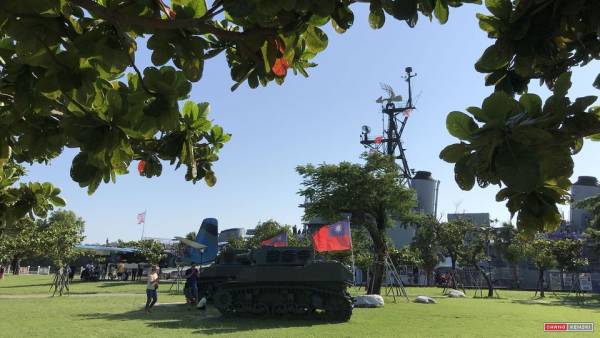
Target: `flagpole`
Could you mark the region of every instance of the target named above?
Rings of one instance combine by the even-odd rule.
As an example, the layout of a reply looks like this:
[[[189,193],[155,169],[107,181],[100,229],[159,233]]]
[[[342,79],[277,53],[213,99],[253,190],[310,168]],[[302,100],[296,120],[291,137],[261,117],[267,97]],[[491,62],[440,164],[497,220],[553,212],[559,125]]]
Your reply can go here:
[[[356,284],[355,277],[356,270],[355,269],[355,264],[353,250],[353,246],[351,229],[350,222],[350,218],[348,215],[347,217],[349,232],[350,239],[351,245],[351,258],[352,266],[353,282],[353,286],[357,285]]]

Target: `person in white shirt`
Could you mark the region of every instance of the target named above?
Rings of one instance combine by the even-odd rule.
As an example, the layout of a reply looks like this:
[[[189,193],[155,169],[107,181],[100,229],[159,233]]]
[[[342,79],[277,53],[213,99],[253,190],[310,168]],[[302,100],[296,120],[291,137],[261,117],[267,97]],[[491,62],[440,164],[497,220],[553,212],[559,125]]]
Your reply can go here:
[[[148,276],[147,284],[146,288],[147,300],[145,308],[145,311],[149,313],[157,301],[157,292],[159,280],[158,271],[158,267],[153,266]]]

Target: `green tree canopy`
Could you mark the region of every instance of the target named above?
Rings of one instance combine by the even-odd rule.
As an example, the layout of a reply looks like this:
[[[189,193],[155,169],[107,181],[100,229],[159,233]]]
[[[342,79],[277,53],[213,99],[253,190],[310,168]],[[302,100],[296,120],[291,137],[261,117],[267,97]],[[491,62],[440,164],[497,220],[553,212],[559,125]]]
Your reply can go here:
[[[4,262],[5,261],[10,262],[13,273],[19,274],[20,260],[38,255],[41,251],[41,238],[37,222],[28,217],[23,217],[8,230],[3,231],[0,235],[0,261]]]
[[[567,238],[553,241],[553,254],[556,260],[557,267],[563,271],[570,272],[580,272],[582,268],[588,265],[588,259],[583,257],[583,250],[584,242],[579,240]]]
[[[584,238],[587,244],[591,246],[596,253],[600,255],[600,194],[583,200],[577,203],[576,206],[578,208],[582,208],[590,212],[592,216],[588,225],[584,232]]]
[[[430,216],[428,217],[424,217],[416,223],[415,235],[413,238],[410,246],[415,254],[418,258],[420,263],[419,265],[426,271],[427,279],[427,284],[430,285],[433,283],[433,272],[435,268],[443,259],[442,250],[439,244],[438,233],[439,222],[435,217]]]
[[[519,283],[518,270],[518,263],[522,260],[524,256],[522,242],[519,237],[517,229],[510,223],[503,223],[501,227],[497,228],[494,237],[494,248],[498,254],[510,264],[512,272],[514,287],[518,287]]]
[[[456,269],[456,265],[460,258],[464,253],[466,249],[465,245],[465,241],[467,234],[472,228],[472,223],[463,219],[458,219],[440,224],[437,228],[437,239],[444,256],[450,257],[453,271]]]
[[[523,240],[523,246],[525,255],[534,265],[538,270],[538,283],[537,288],[540,292],[540,296],[544,298],[544,272],[550,268],[556,266],[556,258],[554,254],[554,250],[553,241],[540,237],[533,240]]]
[[[299,237],[294,234],[290,225],[283,225],[272,219],[263,222],[259,222],[254,229],[254,235],[251,237],[233,240],[229,243],[232,248],[241,249],[252,249],[262,247],[262,241],[269,239],[283,232],[287,233],[289,246],[306,246],[310,245],[309,238]]]
[[[43,255],[49,257],[53,261],[55,265],[60,267],[68,263],[77,256],[75,245],[79,244],[84,238],[84,228],[85,222],[72,211],[66,210],[59,210],[52,213],[47,220],[40,221],[40,227],[41,231],[40,233],[42,246],[40,249]]]
[[[185,179],[194,182],[203,180],[210,186],[217,182],[212,166],[221,148],[231,137],[208,120],[208,103],[187,101],[193,83],[201,80],[205,61],[219,54],[225,54],[234,89],[244,82],[252,88],[272,82],[283,83],[289,69],[306,76],[315,56],[328,47],[328,37],[320,27],[330,22],[338,33],[342,33],[353,25],[356,2],[369,2],[369,25],[375,29],[381,28],[389,17],[406,22],[409,27],[415,27],[419,18],[435,18],[442,24],[448,21],[450,7],[458,7],[466,3],[480,4],[482,0],[325,0],[247,1],[215,0],[210,6],[203,0],[113,0],[5,0],[0,3],[0,161],[47,163],[68,147],[79,150],[71,165],[71,178],[91,193],[103,182],[115,181],[117,175],[128,173],[130,162],[139,160],[138,171],[147,178],[160,175],[163,161],[187,167]],[[485,0],[488,14],[478,14],[479,25],[494,42],[475,64],[475,70],[486,74],[485,83],[496,90],[478,107],[466,108],[473,117],[461,112],[451,112],[447,118],[448,131],[462,141],[443,150],[439,157],[455,165],[456,181],[462,189],[470,190],[476,182],[483,187],[493,184],[506,186],[497,195],[497,200],[505,200],[512,215],[517,214],[517,226],[530,232],[553,229],[560,223],[556,203],[565,203],[573,168],[572,155],[581,149],[585,137],[600,138],[600,108],[588,108],[597,98],[592,95],[570,100],[566,95],[570,82],[568,72],[574,67],[584,66],[600,58],[600,3],[596,0]],[[542,106],[540,97],[529,93],[528,83],[537,78],[555,92]],[[136,52],[142,42],[152,51],[152,65],[140,70],[136,64]],[[600,88],[600,75],[593,84]]]
[[[298,193],[308,201],[305,207],[305,219],[320,217],[332,222],[338,221],[343,213],[351,214],[351,224],[363,226],[368,232],[372,240],[374,252],[374,264],[371,269],[373,276],[373,284],[367,292],[379,295],[383,274],[383,262],[388,253],[388,246],[386,242],[386,229],[395,225],[399,221],[407,224],[416,218],[412,211],[416,204],[413,191],[408,189],[402,184],[403,178],[399,168],[392,158],[378,153],[364,154],[363,159],[367,161],[362,165],[345,162],[338,164],[322,164],[316,167],[310,164],[297,167],[297,172],[302,176],[302,188]]]
[[[486,282],[488,287],[488,297],[493,297],[494,293],[493,281],[491,280],[491,276],[482,268],[481,263],[486,261],[489,265],[490,258],[490,244],[494,237],[495,232],[494,229],[488,226],[477,226],[470,222],[466,222],[466,231],[463,252],[459,252],[459,261],[464,266],[470,266],[479,272]]]
[[[163,246],[160,242],[150,239],[145,239],[147,240],[142,240],[135,242],[134,247],[140,251],[139,254],[145,258],[150,264],[154,265],[158,265],[163,258],[166,257]]]

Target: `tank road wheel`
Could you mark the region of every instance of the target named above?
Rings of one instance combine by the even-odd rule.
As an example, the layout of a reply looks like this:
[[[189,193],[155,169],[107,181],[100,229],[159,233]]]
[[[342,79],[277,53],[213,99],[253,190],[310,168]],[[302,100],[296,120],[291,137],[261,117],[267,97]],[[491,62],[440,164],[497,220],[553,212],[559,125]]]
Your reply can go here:
[[[327,300],[325,307],[325,313],[326,317],[330,320],[335,321],[345,322],[349,320],[352,314],[352,303],[344,297],[334,296],[330,296]]]
[[[224,315],[231,315],[232,313],[232,308],[231,310],[232,302],[232,296],[230,292],[226,290],[219,290],[213,295],[213,299],[215,307]]]
[[[280,303],[273,305],[272,309],[272,313],[278,315],[283,315],[287,314],[287,308],[286,304]]]
[[[268,306],[262,303],[254,303],[252,307],[252,313],[256,315],[263,315],[268,313]]]

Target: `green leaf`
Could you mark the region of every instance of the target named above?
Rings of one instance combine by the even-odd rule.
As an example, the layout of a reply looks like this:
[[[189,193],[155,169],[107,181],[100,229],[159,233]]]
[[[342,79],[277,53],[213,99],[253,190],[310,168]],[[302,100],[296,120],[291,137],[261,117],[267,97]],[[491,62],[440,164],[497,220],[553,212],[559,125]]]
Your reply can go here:
[[[593,86],[598,89],[600,89],[600,73],[599,73],[596,78],[594,82],[593,81]]]
[[[453,111],[448,114],[446,121],[446,127],[450,134],[460,139],[467,140],[471,138],[472,133],[478,129],[477,125],[473,119],[467,115],[461,112]]]
[[[542,111],[542,100],[538,95],[526,93],[520,97],[519,102],[524,108],[528,115],[535,117],[541,115]]]
[[[497,173],[500,178],[508,187],[517,192],[530,192],[540,187],[543,183],[540,168],[540,164],[535,154],[532,150],[511,142],[512,143],[505,143],[501,148],[500,146],[494,159],[494,164]]]
[[[512,10],[512,5],[511,0],[485,0],[485,4],[489,11],[497,17],[505,21],[509,20]]]
[[[519,112],[520,108],[518,102],[503,91],[496,91],[486,98],[483,102],[482,106],[481,117],[486,122],[496,121],[505,122],[510,117]]]
[[[49,199],[52,204],[57,207],[65,207],[66,205],[66,204],[65,200],[57,196],[53,196],[49,198]]]
[[[447,22],[449,13],[448,6],[446,0],[437,0],[436,3],[434,10],[434,14],[435,16],[441,24],[445,24]]]
[[[515,193],[508,188],[503,188],[496,194],[495,198],[497,202],[501,202],[508,199],[510,196],[514,194]]]
[[[205,174],[204,178],[205,182],[206,182],[207,186],[212,187],[215,185],[217,180],[215,175],[213,171],[209,171]]]
[[[498,69],[505,67],[510,62],[512,55],[511,50],[508,46],[504,46],[498,42],[488,47],[480,58],[475,65],[475,69],[480,72],[485,73],[492,72]]]
[[[185,17],[197,18],[201,17],[205,15],[207,11],[207,6],[205,0],[172,0],[171,2],[178,15],[183,14],[177,7],[181,7],[185,13]]]
[[[566,96],[568,91],[571,87],[572,83],[570,79],[571,79],[571,73],[569,72],[565,72],[560,75],[554,84],[554,88],[553,89],[554,95],[561,96]]]
[[[440,159],[450,163],[457,163],[460,159],[464,157],[468,150],[464,143],[456,143],[458,144],[453,144],[446,147],[441,151],[439,155]]]
[[[328,38],[326,34],[320,29],[318,27],[310,26],[306,31],[304,35],[308,51],[316,54],[322,51],[327,48],[328,42]]]
[[[502,27],[502,22],[497,18],[493,16],[489,16],[479,13],[475,14],[479,20],[479,27],[483,30],[487,32],[489,37],[496,38],[498,34]]]
[[[385,14],[382,8],[379,8],[374,11],[371,11],[369,15],[369,24],[372,29],[379,29],[384,26],[385,20]]]
[[[468,164],[468,157],[463,157],[456,163],[454,168],[455,176],[455,180],[460,188],[463,190],[468,191],[472,189],[474,185],[475,181],[475,172],[473,167]]]

